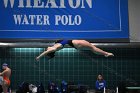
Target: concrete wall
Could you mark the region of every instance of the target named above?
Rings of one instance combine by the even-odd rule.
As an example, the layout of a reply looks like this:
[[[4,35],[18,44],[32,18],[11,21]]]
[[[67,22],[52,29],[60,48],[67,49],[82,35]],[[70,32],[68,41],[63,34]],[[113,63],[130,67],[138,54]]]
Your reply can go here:
[[[129,24],[130,38],[131,42],[140,42],[140,0],[129,0]]]

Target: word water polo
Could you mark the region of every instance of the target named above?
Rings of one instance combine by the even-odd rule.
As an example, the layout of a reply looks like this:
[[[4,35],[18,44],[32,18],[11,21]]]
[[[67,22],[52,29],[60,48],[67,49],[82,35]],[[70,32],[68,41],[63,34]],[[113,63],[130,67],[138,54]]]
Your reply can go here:
[[[3,4],[5,9],[15,9],[19,11],[20,12],[14,13],[13,12],[12,18],[13,16],[13,21],[15,25],[52,25],[50,24],[57,25],[80,25],[82,23],[82,19],[81,15],[76,12],[78,14],[72,14],[70,13],[79,9],[92,8],[92,0],[3,0]],[[59,15],[54,13],[54,15],[48,14],[50,13],[45,14],[47,11],[48,8],[48,11],[51,11],[51,9],[59,9],[60,11]],[[62,14],[61,12],[61,8],[62,9],[67,9],[71,11],[71,12],[67,14],[63,13],[63,10],[62,10]],[[39,13],[35,12],[38,11],[39,11]],[[29,12],[28,10],[29,8]]]

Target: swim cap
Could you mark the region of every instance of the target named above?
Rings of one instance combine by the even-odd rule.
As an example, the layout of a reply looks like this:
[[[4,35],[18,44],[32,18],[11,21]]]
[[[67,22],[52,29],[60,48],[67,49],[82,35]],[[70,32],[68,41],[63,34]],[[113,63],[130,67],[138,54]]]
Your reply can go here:
[[[7,63],[3,63],[2,66],[8,66],[8,64]]]

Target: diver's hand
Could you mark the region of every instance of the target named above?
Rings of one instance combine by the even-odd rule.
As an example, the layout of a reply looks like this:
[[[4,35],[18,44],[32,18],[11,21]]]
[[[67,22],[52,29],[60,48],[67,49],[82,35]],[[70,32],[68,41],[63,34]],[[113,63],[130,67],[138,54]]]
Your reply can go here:
[[[38,57],[36,57],[36,61],[39,61],[40,58]]]

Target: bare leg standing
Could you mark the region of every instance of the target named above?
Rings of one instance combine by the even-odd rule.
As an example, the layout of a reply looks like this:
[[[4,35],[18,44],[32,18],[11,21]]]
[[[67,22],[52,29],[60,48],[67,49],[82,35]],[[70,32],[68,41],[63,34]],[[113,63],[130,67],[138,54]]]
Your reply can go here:
[[[8,93],[8,86],[4,80],[2,85],[3,91],[4,93]]]

